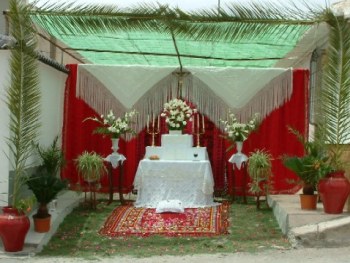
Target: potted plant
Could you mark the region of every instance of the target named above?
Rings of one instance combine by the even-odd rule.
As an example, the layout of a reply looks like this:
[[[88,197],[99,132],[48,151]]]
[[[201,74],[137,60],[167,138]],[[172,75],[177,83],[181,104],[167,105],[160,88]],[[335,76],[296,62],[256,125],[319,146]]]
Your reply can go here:
[[[286,167],[294,172],[300,179],[296,182],[302,184],[302,194],[300,194],[301,209],[310,210],[316,209],[318,195],[315,194],[319,180],[332,170],[332,168],[327,162],[329,157],[327,152],[324,147],[322,143],[317,140],[312,141],[308,141],[303,137],[301,133],[294,129],[290,128],[288,129],[297,137],[299,142],[301,142],[304,148],[305,154],[304,156],[283,156],[283,163]]]
[[[107,170],[105,166],[103,157],[93,151],[91,152],[85,151],[79,155],[75,161],[76,166],[78,171],[86,182],[87,182],[89,186],[90,196],[90,207],[94,209],[96,208],[96,190],[97,184],[100,179]]]
[[[327,60],[322,69],[322,84],[320,88],[320,95],[318,111],[316,122],[316,127],[320,135],[322,140],[326,142],[330,156],[329,161],[330,165],[335,169],[319,182],[319,189],[325,213],[337,214],[342,213],[347,198],[350,192],[350,184],[348,178],[345,177],[344,146],[349,144],[350,132],[350,91],[349,87],[350,75],[349,77],[350,64],[346,54],[349,54],[350,50],[349,38],[350,30],[348,20],[343,16],[340,16],[330,11],[325,13],[329,28],[329,38],[327,52]]]
[[[58,193],[67,187],[67,182],[58,177],[59,169],[63,167],[65,161],[63,153],[57,145],[58,137],[56,137],[53,142],[48,148],[44,148],[36,144],[36,148],[41,159],[41,163],[32,175],[28,179],[26,183],[28,187],[33,193],[39,205],[37,212],[33,215],[34,225],[34,230],[41,233],[50,231],[51,217],[48,211],[48,205],[52,200],[56,198]]]
[[[89,183],[94,183],[100,180],[106,170],[103,157],[93,151],[92,152],[84,151],[83,153],[79,155],[75,161],[78,172],[80,173],[85,181]]]
[[[32,141],[37,139],[38,132],[40,125],[40,113],[41,107],[37,56],[35,52],[37,41],[36,34],[29,13],[29,7],[20,1],[14,0],[10,0],[8,13],[10,25],[10,34],[19,44],[11,48],[10,69],[10,84],[6,92],[6,104],[9,111],[9,136],[6,141],[9,147],[9,158],[11,169],[12,183],[9,188],[9,203],[7,207],[3,207],[3,214],[0,215],[0,236],[4,246],[4,250],[8,252],[17,252],[23,249],[25,238],[30,226],[30,222],[26,214],[30,210],[33,198],[32,195],[28,197],[23,189],[26,182],[28,167],[27,161],[33,152]]]
[[[250,188],[249,191],[254,194],[257,198],[257,208],[260,209],[260,196],[263,195],[267,196],[269,192],[271,187],[270,178],[272,175],[272,162],[271,164],[272,157],[269,153],[263,150],[257,150],[250,154],[248,159],[247,170],[251,180],[249,184]]]

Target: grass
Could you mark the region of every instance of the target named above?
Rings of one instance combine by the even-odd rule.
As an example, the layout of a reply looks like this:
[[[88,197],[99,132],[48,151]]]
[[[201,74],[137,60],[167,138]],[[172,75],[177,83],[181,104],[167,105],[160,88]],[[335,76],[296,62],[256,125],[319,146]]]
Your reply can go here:
[[[248,204],[236,203],[231,204],[230,209],[230,234],[214,237],[179,237],[173,238],[158,236],[144,237],[132,237],[110,238],[101,236],[97,233],[103,224],[107,217],[119,203],[114,203],[107,205],[105,201],[100,201],[96,210],[90,210],[81,206],[77,208],[69,215],[65,219],[49,243],[38,256],[63,256],[89,258],[91,259],[99,257],[120,256],[144,257],[166,255],[182,255],[206,253],[220,253],[253,252],[269,249],[286,249],[290,247],[288,242],[281,232],[273,215],[272,210],[265,208],[257,210],[254,200],[249,200]]]

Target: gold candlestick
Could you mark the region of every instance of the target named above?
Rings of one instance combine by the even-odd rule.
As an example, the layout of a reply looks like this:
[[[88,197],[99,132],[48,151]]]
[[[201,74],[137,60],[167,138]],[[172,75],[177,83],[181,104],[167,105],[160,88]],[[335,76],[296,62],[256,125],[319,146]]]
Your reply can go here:
[[[205,132],[204,119],[202,119],[202,127],[200,127],[199,122],[199,114],[197,117],[197,132],[194,132],[193,130],[194,135],[197,136],[196,148],[197,147],[201,147],[200,144],[200,136],[204,134]]]
[[[160,129],[159,128],[159,117],[158,120],[158,125],[157,125],[158,127],[156,128],[154,123],[154,119],[153,117],[152,126],[151,128],[147,128],[147,133],[151,135],[152,137],[152,141],[151,146],[154,147],[155,145],[155,137],[158,133],[159,134]]]

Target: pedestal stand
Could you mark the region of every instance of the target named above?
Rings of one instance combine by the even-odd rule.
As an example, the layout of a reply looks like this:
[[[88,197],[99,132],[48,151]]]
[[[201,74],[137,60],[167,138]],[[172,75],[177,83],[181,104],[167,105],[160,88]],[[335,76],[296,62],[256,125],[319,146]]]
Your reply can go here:
[[[236,188],[235,181],[235,170],[241,170],[242,168],[243,175],[241,189],[242,189],[243,201],[246,205],[247,203],[246,193],[247,173],[247,167],[248,157],[244,154],[241,152],[242,148],[243,142],[236,142],[237,149],[237,153],[234,154],[230,157],[229,162],[233,164],[233,169],[232,188],[233,188],[232,195],[232,200],[234,200],[235,196],[235,186]]]
[[[126,159],[124,155],[120,154],[117,152],[118,148],[118,142],[120,141],[115,142],[114,140],[119,140],[117,139],[112,139],[112,145],[113,153],[109,154],[104,160],[109,163],[108,168],[109,188],[109,199],[108,204],[110,204],[113,200],[113,169],[115,169],[119,167],[119,185],[118,183],[119,198],[122,205],[124,205],[125,201],[123,197],[122,189],[123,177],[123,163]]]

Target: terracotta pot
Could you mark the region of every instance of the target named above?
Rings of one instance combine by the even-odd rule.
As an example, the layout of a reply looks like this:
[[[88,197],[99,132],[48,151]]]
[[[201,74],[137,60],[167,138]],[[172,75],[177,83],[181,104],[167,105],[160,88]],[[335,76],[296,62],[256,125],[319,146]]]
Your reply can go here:
[[[321,179],[319,183],[318,188],[324,208],[324,212],[330,214],[339,214],[343,212],[344,206],[347,199],[350,193],[350,185],[349,181],[345,176],[343,171],[339,171],[330,174],[325,178]]]
[[[2,209],[4,213],[0,215],[0,236],[2,240],[4,247],[5,252],[15,252],[23,250],[25,238],[30,226],[30,222],[28,217],[26,215],[18,213],[17,209],[10,207],[5,207]]]
[[[317,205],[318,195],[314,194],[312,195],[300,194],[300,201],[301,209],[304,210],[316,210]]]
[[[49,231],[50,229],[51,220],[51,216],[44,218],[40,218],[33,216],[34,228],[35,232],[44,233]]]

